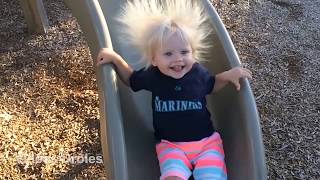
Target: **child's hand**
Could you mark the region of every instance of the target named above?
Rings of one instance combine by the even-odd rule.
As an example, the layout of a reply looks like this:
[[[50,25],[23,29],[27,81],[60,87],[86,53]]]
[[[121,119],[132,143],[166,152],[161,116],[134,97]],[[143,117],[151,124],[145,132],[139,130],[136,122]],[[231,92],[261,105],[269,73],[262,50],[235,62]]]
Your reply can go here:
[[[118,54],[111,49],[109,48],[102,48],[98,54],[97,59],[97,64],[98,66],[106,63],[113,63],[114,60],[117,55]]]
[[[233,83],[238,91],[240,90],[240,84],[239,82],[240,78],[247,78],[252,79],[252,72],[249,70],[245,68],[239,67],[235,67],[230,70],[226,71],[225,77],[229,82]]]
[[[98,54],[97,59],[97,66],[107,63],[111,63],[114,65],[116,69],[115,69],[120,78],[125,84],[129,86],[130,84],[129,79],[133,72],[133,70],[120,55],[111,49],[109,48],[102,48]]]

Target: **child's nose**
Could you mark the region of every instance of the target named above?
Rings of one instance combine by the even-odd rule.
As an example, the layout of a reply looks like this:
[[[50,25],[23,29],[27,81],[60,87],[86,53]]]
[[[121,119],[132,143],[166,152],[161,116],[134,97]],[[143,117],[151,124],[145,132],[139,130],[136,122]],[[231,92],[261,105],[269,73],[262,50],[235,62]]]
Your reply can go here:
[[[183,59],[182,55],[176,55],[175,60],[178,62],[182,61]]]

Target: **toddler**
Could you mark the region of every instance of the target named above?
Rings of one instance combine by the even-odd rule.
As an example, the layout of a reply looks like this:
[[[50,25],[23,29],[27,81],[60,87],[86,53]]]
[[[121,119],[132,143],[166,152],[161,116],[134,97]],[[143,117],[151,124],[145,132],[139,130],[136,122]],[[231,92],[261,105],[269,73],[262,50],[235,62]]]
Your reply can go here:
[[[126,34],[129,43],[133,45],[141,52],[145,67],[139,70],[133,70],[119,54],[108,48],[102,48],[98,55],[97,65],[108,63],[114,64],[118,75],[122,81],[134,91],[145,90],[152,92],[153,123],[155,132],[155,137],[158,141],[156,148],[161,174],[160,179],[171,180],[186,180],[193,174],[194,179],[199,180],[227,179],[227,175],[222,142],[219,133],[215,131],[206,104],[205,95],[219,91],[230,82],[235,85],[236,90],[240,90],[239,78],[251,78],[251,72],[245,68],[237,67],[221,73],[213,75],[203,66],[199,62],[201,58],[201,51],[207,48],[204,40],[208,35],[208,30],[204,25],[206,18],[200,5],[193,3],[189,0],[164,0],[160,5],[158,0],[136,0],[126,4],[121,15],[118,20],[126,26]]]

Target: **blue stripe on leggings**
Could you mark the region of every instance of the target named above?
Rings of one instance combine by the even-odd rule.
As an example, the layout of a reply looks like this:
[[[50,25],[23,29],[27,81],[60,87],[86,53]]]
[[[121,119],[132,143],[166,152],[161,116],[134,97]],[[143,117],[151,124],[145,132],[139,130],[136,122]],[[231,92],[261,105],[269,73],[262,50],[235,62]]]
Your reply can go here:
[[[195,180],[227,180],[227,176],[224,172],[222,168],[212,167],[204,167],[200,168],[196,168],[193,173],[194,175]]]
[[[191,174],[191,173],[190,169],[186,166],[182,160],[174,159],[169,159],[165,161],[160,165],[161,169],[161,173],[164,174],[169,173],[167,172],[172,170],[180,172],[185,175],[186,175],[186,177],[190,176]]]
[[[184,153],[182,151],[178,149],[169,148],[165,150],[164,150],[159,154],[159,158],[163,158],[163,156],[167,155],[168,153],[177,152],[178,152],[182,154]]]

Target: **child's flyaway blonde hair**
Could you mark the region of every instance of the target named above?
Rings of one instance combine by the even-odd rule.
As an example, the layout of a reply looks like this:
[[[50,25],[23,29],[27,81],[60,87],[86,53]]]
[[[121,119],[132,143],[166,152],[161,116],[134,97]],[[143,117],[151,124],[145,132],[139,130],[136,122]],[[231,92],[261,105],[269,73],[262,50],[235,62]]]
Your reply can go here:
[[[125,4],[118,20],[126,26],[124,32],[127,37],[126,39],[142,53],[142,59],[146,62],[146,67],[150,66],[151,60],[157,48],[161,48],[163,42],[173,34],[176,33],[184,40],[190,44],[195,60],[200,61],[202,60],[201,56],[206,48],[208,47],[204,40],[210,34],[210,30],[205,25],[207,17],[204,13],[203,7],[198,3],[194,3],[190,0],[134,0],[131,2],[129,1]]]

